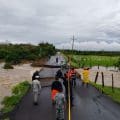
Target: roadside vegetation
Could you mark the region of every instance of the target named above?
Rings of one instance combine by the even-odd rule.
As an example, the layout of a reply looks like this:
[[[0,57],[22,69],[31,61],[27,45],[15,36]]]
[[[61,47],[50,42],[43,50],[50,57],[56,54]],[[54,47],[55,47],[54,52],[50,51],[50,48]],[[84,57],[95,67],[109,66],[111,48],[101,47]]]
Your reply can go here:
[[[71,65],[75,67],[82,67],[86,66],[88,67],[97,66],[112,67],[118,67],[119,70],[120,68],[120,52],[108,52],[100,51],[96,52],[95,50],[95,52],[91,51],[69,51],[65,50],[67,51],[63,51],[64,55],[71,61]]]
[[[101,66],[108,67],[112,66],[113,67],[117,67],[117,64],[116,64],[119,59],[119,56],[103,56],[95,55],[97,56],[89,55],[74,55],[72,56],[71,57],[72,65],[76,67],[82,67],[86,66],[90,67],[95,66]]]
[[[112,98],[115,102],[120,103],[120,88],[116,88],[112,89],[113,88],[108,86],[102,87],[103,86],[98,84],[92,83],[92,85],[101,91],[108,96]]]
[[[93,55],[106,56],[120,56],[120,51],[82,51],[72,50],[74,51],[70,50],[58,50],[60,51],[64,53],[64,54],[68,54],[81,55]]]
[[[18,84],[12,88],[12,95],[11,96],[7,96],[3,99],[2,103],[3,107],[1,111],[3,112],[1,113],[6,113],[10,112],[14,109],[17,104],[19,104],[22,98],[27,92],[29,89],[30,85],[28,81],[23,81],[25,82],[22,82]]]
[[[26,44],[14,44],[16,45],[10,44],[0,45],[0,61],[5,61],[6,63],[10,63],[12,65],[18,64],[21,63],[21,62],[26,60],[27,61],[34,61],[38,60],[42,58],[47,58],[47,57],[55,54],[56,52],[55,48],[52,44],[46,43],[41,43],[39,44],[35,46],[36,45]]]

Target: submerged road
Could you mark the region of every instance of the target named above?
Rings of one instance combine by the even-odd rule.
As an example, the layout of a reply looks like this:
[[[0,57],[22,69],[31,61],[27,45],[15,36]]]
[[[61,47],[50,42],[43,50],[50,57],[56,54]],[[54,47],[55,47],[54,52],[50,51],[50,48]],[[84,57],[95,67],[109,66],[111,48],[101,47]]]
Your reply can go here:
[[[87,88],[81,86],[81,83],[79,79],[77,79],[77,87],[73,89],[74,101],[74,107],[72,107],[71,112],[71,120],[120,120],[120,105],[114,102],[106,96],[101,94],[101,93],[94,88],[95,87],[90,86]],[[29,92],[25,97],[20,105],[19,109],[15,112],[11,120],[55,120],[55,110],[51,103],[50,94],[50,87],[43,87],[40,95],[39,96],[39,105],[37,106],[33,105],[33,102],[32,91],[29,91]],[[42,72],[39,74],[43,77],[54,77],[55,74],[57,69],[50,69],[44,68]],[[52,57],[50,61],[47,63],[51,64],[55,64],[55,57]],[[66,112],[66,116],[65,120],[67,120],[67,109]],[[51,84],[50,82],[49,84]]]

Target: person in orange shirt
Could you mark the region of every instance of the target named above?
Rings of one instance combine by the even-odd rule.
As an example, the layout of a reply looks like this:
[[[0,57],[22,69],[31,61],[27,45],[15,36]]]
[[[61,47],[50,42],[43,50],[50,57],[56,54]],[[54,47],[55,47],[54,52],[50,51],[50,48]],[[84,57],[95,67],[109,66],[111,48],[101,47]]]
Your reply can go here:
[[[72,82],[72,86],[75,87],[76,85],[76,72],[74,68],[73,67],[70,71],[70,78]]]
[[[54,101],[56,94],[60,91],[53,89],[51,91],[51,97],[53,106],[54,105]]]
[[[57,79],[59,78],[56,78],[55,82],[54,80],[51,86],[51,95],[52,103],[54,106],[54,99],[56,94],[62,89],[63,90],[61,82]]]

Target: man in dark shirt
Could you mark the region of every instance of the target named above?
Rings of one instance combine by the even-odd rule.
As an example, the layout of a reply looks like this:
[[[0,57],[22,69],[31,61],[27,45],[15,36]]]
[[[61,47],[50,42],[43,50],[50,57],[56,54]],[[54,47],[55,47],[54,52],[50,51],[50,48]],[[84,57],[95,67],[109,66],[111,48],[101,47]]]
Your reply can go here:
[[[61,69],[59,69],[56,73],[56,78],[62,78],[63,76]]]

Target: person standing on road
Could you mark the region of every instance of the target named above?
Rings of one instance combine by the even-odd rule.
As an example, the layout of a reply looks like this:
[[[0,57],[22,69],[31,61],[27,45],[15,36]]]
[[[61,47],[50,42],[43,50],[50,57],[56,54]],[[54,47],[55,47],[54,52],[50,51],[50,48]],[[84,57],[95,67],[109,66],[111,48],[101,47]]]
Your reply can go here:
[[[74,68],[72,68],[70,72],[71,72],[71,74],[72,86],[75,87],[76,85],[76,72]]]
[[[49,53],[48,57],[49,61],[51,57]]]
[[[40,92],[41,88],[41,85],[39,80],[39,76],[35,76],[35,79],[33,79],[32,83],[33,97],[34,104],[37,105],[38,103],[38,96]]]
[[[90,81],[89,77],[90,71],[89,73],[89,68],[87,68],[85,67],[82,73],[83,74],[83,78],[82,85],[83,87],[85,83],[86,84],[87,88]]]
[[[56,120],[64,120],[65,119],[64,116],[65,102],[65,97],[63,93],[62,94],[63,90],[64,89],[59,89],[59,91],[55,96],[55,100],[54,98],[56,109]]]
[[[56,57],[56,62],[58,65],[58,57]]]
[[[58,92],[59,90],[63,89],[62,86],[62,85],[58,78],[56,78],[55,82],[54,80],[51,86],[51,94],[52,104],[54,105],[55,102],[54,101],[55,96]]]
[[[62,78],[63,76],[63,74],[60,68],[56,73],[55,77],[58,78]]]
[[[65,73],[63,79],[62,77],[63,81],[63,84],[65,88],[65,96],[67,102],[68,100],[68,84],[67,75],[66,74],[68,73]]]
[[[40,76],[39,73],[38,69],[37,71],[34,72],[32,76],[32,80],[36,79],[35,78],[35,76]]]

